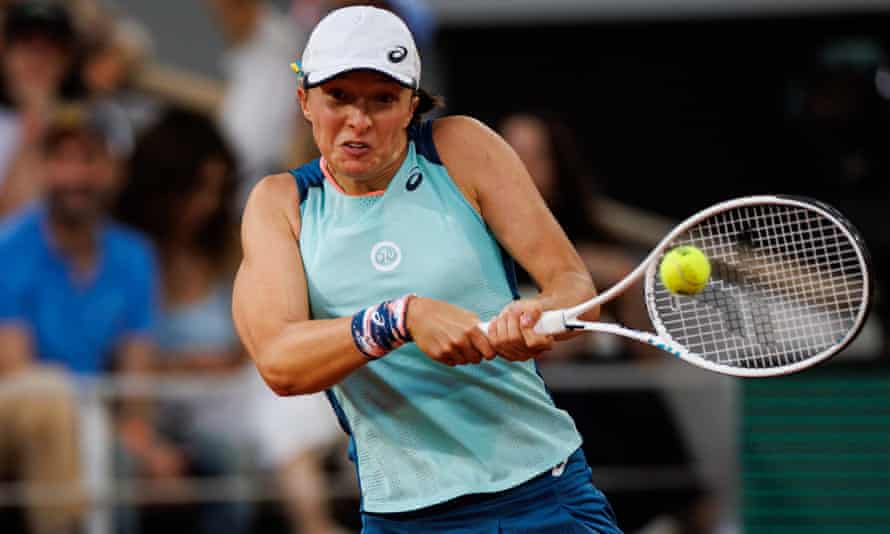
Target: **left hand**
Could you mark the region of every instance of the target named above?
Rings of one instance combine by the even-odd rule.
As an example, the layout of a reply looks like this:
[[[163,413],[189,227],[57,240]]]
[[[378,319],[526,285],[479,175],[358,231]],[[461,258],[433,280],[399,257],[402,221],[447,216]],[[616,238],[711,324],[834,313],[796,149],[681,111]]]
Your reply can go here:
[[[543,306],[539,301],[532,299],[521,299],[510,303],[494,318],[490,322],[487,335],[492,348],[502,357],[511,361],[524,361],[538,357],[544,352],[551,349],[553,344],[553,336],[535,333],[534,327],[543,312]]]

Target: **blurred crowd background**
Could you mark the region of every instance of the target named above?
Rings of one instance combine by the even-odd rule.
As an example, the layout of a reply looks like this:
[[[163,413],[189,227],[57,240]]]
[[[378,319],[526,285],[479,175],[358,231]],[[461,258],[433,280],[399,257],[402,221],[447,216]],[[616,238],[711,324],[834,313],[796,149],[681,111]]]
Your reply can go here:
[[[357,488],[342,434],[323,395],[279,399],[265,387],[237,340],[229,312],[231,282],[239,260],[238,223],[246,194],[261,176],[299,165],[317,156],[307,125],[298,114],[290,62],[298,57],[310,29],[329,9],[365,2],[394,11],[414,30],[424,61],[423,86],[446,99],[445,114],[472,114],[496,130],[515,148],[601,287],[608,287],[628,273],[675,222],[716,201],[748,193],[804,194],[837,206],[862,231],[871,250],[876,282],[873,312],[859,339],[831,363],[796,377],[748,382],[715,376],[670,360],[653,349],[607,336],[586,336],[561,345],[540,364],[556,402],[576,418],[597,485],[607,493],[626,532],[647,534],[757,532],[886,532],[890,527],[890,373],[886,336],[890,316],[883,273],[890,258],[890,232],[884,220],[890,187],[890,4],[880,1],[760,1],[458,0],[192,0],[175,3],[126,0],[0,1],[0,533],[331,533],[358,532]],[[641,291],[637,286],[607,307],[603,314],[632,327],[650,329]],[[519,272],[524,291],[535,291],[530,278]]]

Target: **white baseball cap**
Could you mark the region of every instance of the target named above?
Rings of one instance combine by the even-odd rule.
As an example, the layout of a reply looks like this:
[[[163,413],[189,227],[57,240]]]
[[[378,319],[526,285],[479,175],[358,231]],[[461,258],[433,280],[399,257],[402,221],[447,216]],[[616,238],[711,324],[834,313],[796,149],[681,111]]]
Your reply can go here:
[[[369,6],[352,6],[335,10],[324,17],[313,29],[303,53],[302,62],[291,64],[292,69],[303,76],[307,86],[315,86],[346,72],[361,69],[377,71],[412,89],[419,89],[421,70],[421,61],[412,35],[406,24],[396,15],[389,11]]]

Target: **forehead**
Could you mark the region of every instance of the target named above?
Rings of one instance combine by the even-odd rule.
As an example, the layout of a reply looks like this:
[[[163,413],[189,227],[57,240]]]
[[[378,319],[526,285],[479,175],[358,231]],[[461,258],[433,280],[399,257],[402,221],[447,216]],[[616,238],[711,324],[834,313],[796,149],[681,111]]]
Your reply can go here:
[[[40,31],[34,31],[32,32],[23,32],[7,38],[6,43],[7,48],[11,50],[27,50],[52,51],[58,53],[67,53],[66,42],[62,39],[48,33]]]
[[[108,153],[107,145],[97,134],[85,129],[72,129],[70,130],[63,130],[49,133],[48,137],[45,143],[45,150],[47,155],[51,157],[70,153],[74,151],[93,154],[98,153],[104,154]]]

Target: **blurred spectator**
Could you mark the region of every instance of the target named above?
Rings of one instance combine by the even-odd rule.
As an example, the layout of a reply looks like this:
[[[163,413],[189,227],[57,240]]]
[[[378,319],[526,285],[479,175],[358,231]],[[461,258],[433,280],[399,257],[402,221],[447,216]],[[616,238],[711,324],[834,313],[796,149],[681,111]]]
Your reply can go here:
[[[241,180],[239,205],[244,201],[249,190],[262,176],[314,158],[317,151],[307,129],[308,124],[300,119],[295,93],[296,78],[287,66],[296,59],[307,38],[303,27],[262,0],[212,0],[211,5],[225,37],[228,49],[225,59],[227,86],[220,117],[223,128],[239,154]],[[251,367],[252,387],[251,420],[255,423],[262,467],[276,471],[285,497],[286,511],[294,532],[317,534],[336,532],[338,528],[329,513],[322,461],[324,450],[343,438],[330,408],[322,395],[284,399],[275,396],[262,381],[255,369]]]
[[[237,218],[235,211],[235,158],[211,118],[196,112],[174,108],[165,110],[138,140],[129,163],[128,181],[119,198],[115,213],[118,219],[146,233],[154,242],[158,252],[162,275],[162,312],[158,329],[158,344],[163,353],[160,363],[163,370],[177,372],[216,372],[240,367],[244,360],[229,319],[230,311],[226,301],[238,259]],[[193,320],[180,319],[194,311]]]
[[[126,119],[132,137],[154,119],[160,107],[158,98],[137,87],[137,80],[153,54],[153,42],[146,28],[134,19],[117,16],[113,12],[103,9],[93,0],[81,0],[80,25],[90,25],[90,32],[87,36],[81,70],[81,77],[84,88],[92,101],[122,115]]]
[[[166,103],[209,113],[218,109],[223,99],[222,83],[187,70],[157,63],[155,55],[155,44],[148,27],[139,20],[128,15],[122,8],[99,0],[70,0],[75,15],[75,19],[84,36],[84,52],[80,69],[80,78],[83,88],[94,103],[100,104],[125,117],[134,136],[155,119]]]
[[[116,168],[106,118],[80,106],[59,109],[47,122],[42,142],[36,147],[42,172],[28,177],[42,186],[41,200],[12,215],[0,228],[0,257],[11,259],[0,272],[0,392],[0,425],[3,429],[0,450],[3,471],[30,482],[67,482],[76,487],[81,474],[77,438],[78,413],[72,390],[72,375],[97,376],[112,370],[137,374],[148,370],[152,351],[150,337],[156,299],[156,272],[152,249],[140,236],[109,221],[105,215],[109,201],[116,188]],[[34,532],[74,532],[82,508],[73,506],[48,508],[32,507],[28,518]],[[29,383],[46,391],[39,396],[24,396],[16,391]],[[121,411],[122,420],[138,417],[133,403]],[[154,450],[153,443],[147,443],[144,451]]]
[[[222,398],[217,395],[170,407],[162,413],[161,429],[182,447],[194,475],[230,475],[244,467],[244,444],[258,447],[260,467],[277,472],[286,496],[287,513],[304,533],[335,533],[334,523],[327,512],[325,484],[316,447],[330,445],[341,433],[323,395],[286,399],[278,398],[265,386],[237,340],[230,312],[231,285],[239,259],[236,218],[236,160],[211,118],[194,112],[170,108],[139,139],[130,162],[129,183],[121,195],[117,211],[119,218],[151,235],[160,254],[163,285],[163,302],[158,334],[162,368],[167,372],[232,378],[232,395]],[[243,532],[248,527],[245,505],[207,505],[201,515],[204,532]],[[250,422],[233,432],[232,420]]]
[[[164,112],[139,138],[130,161],[128,183],[120,197],[116,217],[149,235],[158,250],[162,275],[162,307],[157,330],[160,370],[166,374],[233,376],[245,367],[245,358],[235,334],[230,311],[231,284],[238,258],[238,247],[235,208],[235,158],[211,118],[189,111],[173,109]],[[237,473],[245,461],[238,448],[239,434],[232,431],[231,419],[243,417],[242,398],[211,396],[163,404],[158,423],[161,432],[180,447],[189,474],[199,476],[223,476]],[[246,532],[250,516],[246,503],[209,503],[201,506],[198,522],[200,533]]]
[[[637,266],[637,261],[628,248],[612,243],[604,233],[595,226],[589,208],[594,198],[594,179],[577,149],[575,141],[569,129],[557,119],[529,113],[516,113],[503,118],[499,128],[501,133],[523,161],[545,200],[590,270],[596,287],[602,290],[611,287]],[[603,309],[604,319],[610,316],[629,327],[644,330],[652,329],[644,303],[642,287],[637,283]],[[569,342],[557,344],[551,356],[559,358],[599,350],[607,353],[613,351],[611,347],[617,340],[614,336],[604,334],[579,337]],[[652,347],[621,338],[628,350],[640,361],[660,361],[661,355]],[[527,274],[520,271],[521,281],[527,285],[532,283]]]
[[[272,470],[276,472],[279,485],[284,495],[285,512],[290,524],[290,532],[304,534],[340,534],[344,532],[331,515],[328,484],[323,467],[324,456],[338,446],[346,443],[346,435],[340,428],[331,407],[323,393],[289,397],[279,397],[264,383],[255,367],[251,366],[252,383],[250,405],[250,419],[253,423],[258,441],[260,466],[265,470]]]
[[[83,77],[87,90],[94,95],[105,95],[117,93],[126,87],[134,70],[150,55],[152,46],[150,37],[142,26],[134,20],[106,20],[106,26],[97,31],[89,43],[86,60],[83,69]]]
[[[6,12],[3,25],[2,80],[0,87],[0,217],[8,214],[37,196],[39,192],[35,177],[41,157],[37,148],[49,118],[62,96],[63,89],[75,57],[78,41],[73,23],[66,9],[55,3],[28,0],[12,3]]]
[[[281,170],[292,156],[293,147],[301,142],[302,132],[306,127],[298,118],[295,78],[288,66],[296,57],[306,38],[291,19],[264,0],[210,0],[210,6],[225,38],[227,49],[224,59],[226,78],[226,89],[220,112],[220,118],[223,130],[235,149],[239,159],[240,195],[242,202],[252,186],[263,176]]]

